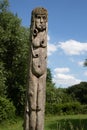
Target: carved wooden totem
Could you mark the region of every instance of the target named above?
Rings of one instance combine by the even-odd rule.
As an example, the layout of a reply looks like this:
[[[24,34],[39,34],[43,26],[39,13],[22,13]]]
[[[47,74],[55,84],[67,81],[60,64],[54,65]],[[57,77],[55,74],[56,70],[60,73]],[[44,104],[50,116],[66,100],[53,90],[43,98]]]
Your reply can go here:
[[[44,116],[45,106],[45,102],[46,80],[47,62],[47,39],[48,21],[48,17],[47,10],[43,8],[39,7],[40,8],[35,8],[32,12],[31,22],[30,31],[30,47],[29,54],[30,52],[29,59],[29,68],[28,85],[26,95],[26,100],[25,117],[24,126],[24,130],[44,130]]]

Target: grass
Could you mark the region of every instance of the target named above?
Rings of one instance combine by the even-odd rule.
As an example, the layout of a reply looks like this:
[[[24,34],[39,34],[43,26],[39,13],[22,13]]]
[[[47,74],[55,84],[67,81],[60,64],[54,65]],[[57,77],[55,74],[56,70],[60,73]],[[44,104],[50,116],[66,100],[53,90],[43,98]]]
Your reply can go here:
[[[23,130],[22,123],[23,125],[23,120],[20,118],[16,119],[14,122],[10,121],[2,122],[0,125],[0,130]]]
[[[65,116],[47,116],[45,119],[45,130],[87,130],[87,115],[69,115]],[[19,118],[14,122],[4,122],[0,124],[0,130],[23,130],[22,123],[23,125],[23,120]]]
[[[45,130],[87,130],[87,115],[68,115],[66,116],[54,116],[46,117],[45,124]]]

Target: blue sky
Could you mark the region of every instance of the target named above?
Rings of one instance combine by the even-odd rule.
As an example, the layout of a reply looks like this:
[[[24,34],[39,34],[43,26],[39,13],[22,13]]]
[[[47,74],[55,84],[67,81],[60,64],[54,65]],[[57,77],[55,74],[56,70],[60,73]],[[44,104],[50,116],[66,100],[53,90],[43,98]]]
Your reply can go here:
[[[49,0],[51,1],[43,0],[9,0],[10,4],[10,10],[15,14],[17,13],[19,18],[22,20],[22,24],[23,26],[28,27],[30,26],[31,15],[31,11],[35,8],[40,6],[46,8],[48,11],[48,66],[51,70],[52,72],[53,80],[56,84],[57,87],[67,87],[76,84],[80,83],[82,81],[87,81],[87,67],[84,67],[83,64],[85,60],[87,57],[87,0]]]

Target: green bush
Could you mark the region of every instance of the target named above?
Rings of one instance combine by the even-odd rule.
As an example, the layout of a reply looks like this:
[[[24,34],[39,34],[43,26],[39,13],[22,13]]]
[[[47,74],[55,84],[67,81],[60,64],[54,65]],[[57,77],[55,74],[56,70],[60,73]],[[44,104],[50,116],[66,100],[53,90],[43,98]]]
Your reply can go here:
[[[58,104],[54,103],[55,104],[46,103],[45,113],[48,115],[51,114],[59,114],[59,116],[62,112],[62,104]]]
[[[52,114],[54,113],[52,111],[53,107],[50,103],[46,103],[45,112],[47,115]]]
[[[81,111],[81,104],[78,102],[71,102],[69,103],[64,103],[62,109],[63,113],[68,114],[79,114]]]
[[[15,115],[15,106],[14,108],[12,101],[11,103],[8,99],[1,97],[0,98],[0,122],[4,120],[8,120],[8,119],[10,120],[14,119]]]
[[[81,113],[82,109],[81,104],[78,102],[68,102],[68,103],[54,104],[56,103],[52,104],[46,103],[46,114],[56,114],[60,115],[71,114],[77,114]]]
[[[82,109],[81,113],[83,114],[87,114],[87,104],[83,105],[82,104]]]

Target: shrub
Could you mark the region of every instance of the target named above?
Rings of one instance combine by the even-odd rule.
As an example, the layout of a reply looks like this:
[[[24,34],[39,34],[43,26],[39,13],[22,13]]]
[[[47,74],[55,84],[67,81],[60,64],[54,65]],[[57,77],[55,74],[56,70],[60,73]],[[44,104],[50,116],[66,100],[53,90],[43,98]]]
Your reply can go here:
[[[46,106],[46,114],[56,114],[60,115],[71,114],[77,114],[81,113],[82,109],[81,104],[78,102],[72,102],[70,103],[69,101],[68,103],[54,104],[56,103],[52,104],[47,103]]]
[[[66,114],[79,114],[81,110],[81,106],[79,102],[72,102],[70,103],[64,103],[62,109],[63,113]]]
[[[47,114],[53,114],[53,109],[52,111],[53,107],[50,103],[46,103],[45,112]]]
[[[83,105],[82,104],[82,109],[81,113],[83,114],[87,114],[87,104]]]
[[[8,99],[1,97],[0,98],[0,122],[4,120],[8,120],[8,119],[10,120],[14,119],[15,115],[15,106],[14,108],[12,101],[11,103]]]

